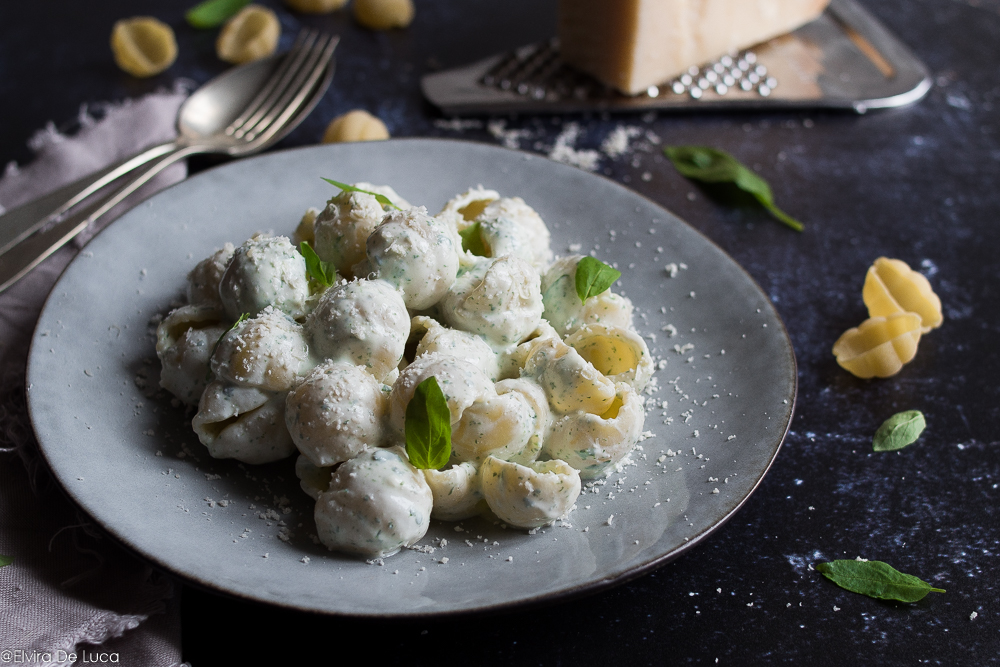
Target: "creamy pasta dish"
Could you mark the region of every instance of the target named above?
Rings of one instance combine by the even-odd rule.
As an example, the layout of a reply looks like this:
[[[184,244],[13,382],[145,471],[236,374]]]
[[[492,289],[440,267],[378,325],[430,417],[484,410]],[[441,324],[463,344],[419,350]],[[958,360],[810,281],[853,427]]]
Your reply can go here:
[[[432,519],[453,521],[490,514],[509,526],[532,529],[568,516],[585,480],[605,476],[633,450],[644,429],[642,393],[654,370],[648,348],[633,326],[632,303],[609,289],[581,295],[577,268],[595,260],[581,255],[554,258],[545,222],[524,200],[479,187],[452,198],[436,216],[407,202],[388,186],[359,183],[343,189],[321,209],[309,209],[291,237],[256,234],[238,247],[228,244],[192,268],[187,281],[187,304],[165,316],[156,333],[162,386],[194,410],[193,429],[212,456],[256,465],[294,456],[302,490],[314,499],[318,539],[330,549],[369,558],[385,557],[422,539]],[[437,470],[413,466],[406,448],[407,410],[420,384],[434,377],[450,414],[450,458]],[[310,261],[328,267],[330,280],[316,279]]]

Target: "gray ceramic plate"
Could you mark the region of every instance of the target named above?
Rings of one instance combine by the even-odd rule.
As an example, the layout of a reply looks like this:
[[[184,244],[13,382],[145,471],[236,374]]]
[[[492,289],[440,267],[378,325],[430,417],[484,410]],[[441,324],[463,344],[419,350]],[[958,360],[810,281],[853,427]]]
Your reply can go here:
[[[658,205],[609,180],[543,158],[486,145],[441,140],[417,139],[304,148],[232,163],[198,175],[143,203],[94,239],[67,270],[49,298],[34,335],[28,370],[30,412],[43,453],[70,496],[107,530],[154,563],[189,580],[231,595],[306,610],[364,616],[415,616],[502,608],[596,590],[628,579],[671,560],[709,535],[743,504],[772,463],[790,423],[796,390],[794,355],[781,321],[763,292],[735,262],[704,237]],[[528,534],[478,519],[454,524],[435,523],[421,545],[439,545],[434,552],[407,550],[375,565],[329,553],[313,541],[312,501],[298,489],[291,462],[255,467],[211,459],[188,427],[189,416],[155,388],[158,379],[151,319],[180,302],[188,269],[228,240],[238,244],[259,229],[289,235],[308,206],[321,206],[335,191],[319,177],[390,184],[408,201],[436,210],[451,196],[477,183],[525,199],[549,223],[555,252],[566,255],[574,243],[623,269],[620,290],[637,305],[636,324],[665,366],[655,374],[659,389],[647,397],[646,435],[631,464],[599,486],[586,487],[568,521]],[[671,262],[679,266],[673,279],[663,267]]]

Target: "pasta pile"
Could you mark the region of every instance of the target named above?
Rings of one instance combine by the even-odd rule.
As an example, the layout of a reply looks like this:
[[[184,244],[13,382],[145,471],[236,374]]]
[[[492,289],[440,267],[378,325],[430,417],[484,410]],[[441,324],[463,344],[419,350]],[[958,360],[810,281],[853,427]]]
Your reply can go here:
[[[238,247],[228,244],[198,264],[187,277],[188,304],[171,312],[158,327],[157,352],[162,364],[161,385],[186,404],[198,407],[191,425],[212,456],[258,465],[298,454],[295,468],[303,490],[316,500],[315,519],[319,540],[331,549],[372,558],[387,556],[423,538],[431,518],[454,521],[490,512],[511,527],[535,528],[565,517],[573,508],[583,480],[606,475],[635,447],[645,422],[641,393],[654,372],[649,350],[633,327],[631,301],[609,290],[583,299],[575,286],[580,254],[554,260],[547,228],[539,215],[521,199],[478,187],[452,198],[437,216],[408,203],[389,187],[360,182],[331,198],[324,208],[307,211],[292,238],[257,234]],[[451,457],[443,470],[420,470],[411,465],[405,449],[406,410],[418,384],[433,376],[445,397],[451,423]],[[328,287],[309,276],[303,241],[338,272]]]

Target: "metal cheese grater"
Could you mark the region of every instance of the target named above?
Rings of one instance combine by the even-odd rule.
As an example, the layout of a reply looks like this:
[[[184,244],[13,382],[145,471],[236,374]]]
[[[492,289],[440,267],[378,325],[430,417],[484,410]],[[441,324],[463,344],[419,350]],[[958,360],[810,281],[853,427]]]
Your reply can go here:
[[[627,96],[570,67],[561,60],[557,40],[527,46],[470,65],[425,76],[421,81],[425,96],[446,114],[606,111],[689,111],[703,109],[841,108],[863,113],[870,109],[902,106],[920,100],[931,87],[928,68],[877,20],[853,0],[833,0],[821,17],[793,32],[747,50],[690,69],[682,75],[635,96]]]

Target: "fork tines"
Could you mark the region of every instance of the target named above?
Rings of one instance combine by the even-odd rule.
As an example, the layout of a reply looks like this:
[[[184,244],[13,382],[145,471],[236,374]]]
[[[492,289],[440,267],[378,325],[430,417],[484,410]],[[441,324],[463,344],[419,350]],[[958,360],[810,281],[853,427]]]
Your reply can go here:
[[[268,130],[279,118],[295,112],[329,63],[339,38],[316,30],[304,29],[298,35],[295,42],[253,100],[240,115],[226,129],[226,134],[249,142]]]

